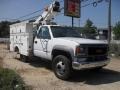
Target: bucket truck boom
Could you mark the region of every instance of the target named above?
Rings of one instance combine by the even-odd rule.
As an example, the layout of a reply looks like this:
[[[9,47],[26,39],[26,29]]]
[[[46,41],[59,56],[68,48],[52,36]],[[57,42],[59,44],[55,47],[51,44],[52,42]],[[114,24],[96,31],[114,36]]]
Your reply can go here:
[[[60,11],[60,3],[58,1],[54,1],[50,6],[46,8],[44,12],[43,11],[42,15],[40,15],[38,19],[35,19],[37,20],[33,23],[35,24],[39,25],[37,24],[46,25],[51,24],[51,22],[54,18]]]

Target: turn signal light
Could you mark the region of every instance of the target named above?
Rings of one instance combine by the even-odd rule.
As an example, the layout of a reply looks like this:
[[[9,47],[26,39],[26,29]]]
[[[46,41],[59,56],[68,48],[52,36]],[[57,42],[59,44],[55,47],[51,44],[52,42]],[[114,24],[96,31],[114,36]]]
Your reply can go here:
[[[76,47],[76,55],[80,54],[80,47]]]

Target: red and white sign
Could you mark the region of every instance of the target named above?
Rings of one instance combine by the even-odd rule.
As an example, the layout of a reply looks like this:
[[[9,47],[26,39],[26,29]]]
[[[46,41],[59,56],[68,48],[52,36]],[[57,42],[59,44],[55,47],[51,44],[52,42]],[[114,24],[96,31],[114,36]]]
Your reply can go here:
[[[80,18],[80,0],[65,0],[64,3],[65,1],[64,5],[65,9],[64,8],[64,13],[66,16],[77,17],[75,18]]]

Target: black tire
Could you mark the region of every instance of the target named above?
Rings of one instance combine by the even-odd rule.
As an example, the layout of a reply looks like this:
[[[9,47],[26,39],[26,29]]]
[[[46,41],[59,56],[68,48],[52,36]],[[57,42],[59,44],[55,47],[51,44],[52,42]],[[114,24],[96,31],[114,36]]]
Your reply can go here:
[[[28,57],[24,55],[20,54],[20,60],[24,62],[28,62]]]
[[[59,55],[57,56],[53,59],[52,66],[54,73],[56,76],[57,77],[60,79],[65,80],[69,79],[72,71],[72,67],[71,62],[68,58],[62,55]],[[58,64],[60,64],[61,62],[62,66]],[[64,65],[64,69],[63,67]],[[60,69],[61,69],[61,70],[60,71]]]

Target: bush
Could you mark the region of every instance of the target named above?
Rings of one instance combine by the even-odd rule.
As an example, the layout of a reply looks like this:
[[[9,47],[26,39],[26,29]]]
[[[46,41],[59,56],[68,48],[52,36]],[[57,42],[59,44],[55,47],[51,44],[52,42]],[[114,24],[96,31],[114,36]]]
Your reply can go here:
[[[20,76],[17,74],[12,70],[0,68],[0,90],[25,90],[24,84],[25,85]]]
[[[115,54],[115,56],[120,56],[120,44],[112,43],[110,47],[110,52],[111,54]]]

